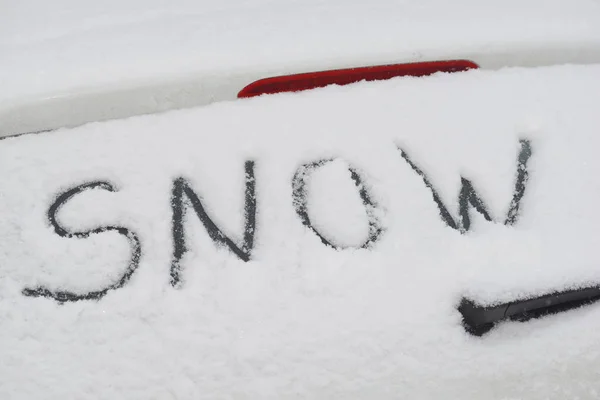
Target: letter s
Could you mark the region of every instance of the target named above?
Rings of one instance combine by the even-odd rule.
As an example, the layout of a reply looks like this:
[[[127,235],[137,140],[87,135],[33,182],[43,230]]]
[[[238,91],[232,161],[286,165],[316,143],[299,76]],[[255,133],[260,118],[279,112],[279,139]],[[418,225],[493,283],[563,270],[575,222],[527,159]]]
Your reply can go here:
[[[49,207],[47,215],[49,222],[59,236],[66,238],[70,238],[85,239],[92,235],[112,231],[116,232],[124,236],[129,240],[132,250],[132,255],[128,267],[118,281],[102,289],[81,294],[67,291],[62,291],[52,290],[46,287],[28,288],[23,289],[22,294],[26,296],[37,297],[46,297],[51,298],[60,303],[71,301],[73,302],[83,300],[98,300],[107,294],[109,290],[115,290],[123,287],[129,280],[139,265],[139,261],[141,254],[141,244],[136,234],[124,227],[112,226],[100,227],[92,230],[79,232],[71,232],[61,226],[57,221],[56,216],[60,208],[74,196],[84,191],[94,189],[103,189],[112,192],[116,191],[110,183],[101,181],[96,181],[83,184],[67,191],[58,196],[56,201]]]

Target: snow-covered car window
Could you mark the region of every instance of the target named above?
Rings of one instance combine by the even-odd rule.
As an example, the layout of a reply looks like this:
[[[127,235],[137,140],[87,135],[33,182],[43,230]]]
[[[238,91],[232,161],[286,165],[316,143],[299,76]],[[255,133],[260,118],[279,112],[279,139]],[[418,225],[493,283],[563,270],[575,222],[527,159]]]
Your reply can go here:
[[[328,398],[339,396],[475,398],[505,396],[552,397],[592,390],[597,383],[591,376],[596,362],[598,307],[590,306],[525,323],[504,321],[480,338],[466,332],[459,306],[465,298],[481,308],[600,283],[597,260],[600,189],[597,184],[600,69],[596,66],[564,66],[533,69],[481,70],[419,78],[404,78],[246,100],[0,140],[1,236],[2,391],[16,396],[98,398],[186,398],[211,393],[209,397]],[[555,374],[565,369],[578,372],[578,379]],[[514,373],[527,379],[506,381]]]
[[[9,399],[594,399],[599,397],[600,323],[600,181],[600,4],[597,0],[457,1],[425,0],[278,0],[110,0],[0,1],[0,377],[0,400]]]

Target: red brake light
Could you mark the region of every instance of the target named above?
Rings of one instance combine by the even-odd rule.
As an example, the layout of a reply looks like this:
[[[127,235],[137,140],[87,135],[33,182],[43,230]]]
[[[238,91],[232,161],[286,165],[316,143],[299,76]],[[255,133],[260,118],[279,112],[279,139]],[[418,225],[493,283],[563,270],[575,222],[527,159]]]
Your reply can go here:
[[[364,80],[368,81],[383,80],[403,76],[424,76],[439,72],[459,72],[478,68],[478,65],[471,61],[465,60],[450,60],[446,61],[422,62],[354,68],[314,72],[267,78],[256,81],[243,88],[238,94],[238,98],[252,97],[264,94],[269,94],[307,90],[326,86],[331,84],[346,85]]]

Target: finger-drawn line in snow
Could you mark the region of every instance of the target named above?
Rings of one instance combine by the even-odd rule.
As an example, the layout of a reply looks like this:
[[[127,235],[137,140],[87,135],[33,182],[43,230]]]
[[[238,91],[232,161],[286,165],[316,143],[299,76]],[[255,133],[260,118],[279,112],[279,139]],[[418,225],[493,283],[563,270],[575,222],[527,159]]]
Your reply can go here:
[[[401,156],[407,163],[422,179],[425,185],[431,192],[434,201],[438,208],[440,216],[444,223],[450,227],[462,233],[468,232],[471,227],[471,221],[469,211],[471,206],[477,211],[488,221],[492,222],[493,220],[484,201],[475,189],[471,181],[461,176],[461,186],[458,199],[459,208],[458,210],[459,218],[455,219],[449,211],[447,206],[443,202],[439,194],[426,174],[413,160],[406,151],[399,147]],[[515,224],[518,220],[520,213],[521,202],[524,196],[529,176],[527,165],[532,153],[531,142],[523,138],[520,142],[520,149],[517,162],[517,174],[513,194],[506,217],[504,220],[504,225],[511,226]]]
[[[172,212],[172,218],[173,258],[170,271],[170,282],[173,287],[179,287],[181,283],[181,259],[187,251],[184,228],[185,217],[187,208],[185,198],[187,198],[192,208],[202,223],[213,242],[219,246],[226,247],[239,258],[246,262],[250,260],[254,244],[254,239],[256,224],[256,186],[254,169],[255,161],[245,161],[245,167],[244,232],[241,246],[237,245],[234,241],[224,234],[209,216],[202,204],[201,199],[193,190],[188,182],[183,178],[179,178],[174,181],[171,200]]]
[[[324,159],[301,165],[296,171],[292,180],[293,196],[293,202],[295,210],[303,225],[315,233],[321,241],[324,244],[335,249],[342,249],[346,247],[336,245],[329,239],[325,238],[311,222],[308,212],[309,207],[308,202],[306,185],[311,173],[330,162],[334,160],[330,159]],[[359,196],[366,210],[368,221],[368,235],[365,241],[359,248],[367,249],[371,247],[380,237],[384,230],[376,213],[377,205],[367,190],[364,180],[358,172],[356,168],[348,166],[351,178],[358,191]]]
[[[70,291],[54,290],[44,286],[33,288],[26,288],[22,290],[22,295],[33,297],[45,297],[53,299],[60,303],[84,300],[98,300],[107,294],[109,290],[115,290],[124,287],[138,267],[141,254],[141,245],[140,241],[135,233],[126,228],[118,226],[109,226],[101,227],[87,231],[70,231],[62,227],[57,220],[57,213],[68,201],[76,195],[87,190],[100,189],[115,192],[115,188],[109,183],[104,181],[97,181],[82,184],[67,191],[59,195],[55,201],[48,210],[47,217],[50,224],[54,229],[55,233],[64,238],[86,239],[95,234],[99,234],[107,232],[115,232],[126,237],[130,243],[132,256],[125,271],[118,281],[102,289],[85,293],[78,293]]]

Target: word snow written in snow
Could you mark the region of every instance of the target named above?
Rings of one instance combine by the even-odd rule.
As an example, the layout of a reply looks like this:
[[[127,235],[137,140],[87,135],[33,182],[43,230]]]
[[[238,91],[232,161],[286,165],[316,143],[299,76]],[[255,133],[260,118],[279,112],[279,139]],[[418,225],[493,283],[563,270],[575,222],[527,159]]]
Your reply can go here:
[[[186,217],[191,208],[206,230],[211,240],[218,246],[227,248],[233,255],[246,262],[252,259],[256,229],[257,198],[256,193],[255,161],[245,161],[244,231],[241,243],[237,243],[225,234],[210,217],[200,199],[188,181],[180,177],[173,181],[171,196],[173,253],[170,271],[170,282],[173,287],[181,287],[182,281],[181,275],[183,271],[181,261],[188,249],[186,241],[185,228]],[[26,296],[51,298],[61,303],[83,300],[99,300],[111,290],[115,290],[125,286],[139,266],[143,245],[135,232],[120,226],[107,226],[85,231],[71,231],[61,226],[57,219],[57,212],[71,199],[84,191],[98,189],[116,192],[114,186],[104,181],[94,181],[79,185],[60,194],[48,209],[47,217],[56,234],[64,238],[85,239],[91,236],[108,232],[116,232],[128,240],[131,248],[131,255],[128,265],[119,279],[106,287],[85,293],[56,290],[47,287],[25,288],[21,293]],[[412,170],[422,178],[426,189],[430,191],[443,223],[462,234],[467,232],[471,229],[470,212],[471,207],[479,213],[488,221],[497,222],[492,217],[484,201],[471,181],[462,176],[458,200],[458,219],[454,218],[442,200],[428,176],[409,155],[405,150],[399,148],[400,155]],[[336,250],[347,248],[336,244],[334,239],[328,238],[314,226],[309,216],[308,192],[307,183],[312,173],[332,161],[331,159],[322,159],[301,165],[293,176],[292,183],[293,206],[300,221],[305,227],[317,236],[323,244]],[[383,236],[384,230],[378,216],[378,205],[369,192],[364,179],[355,167],[348,165],[350,177],[365,208],[368,221],[368,235],[359,248],[369,249]],[[510,227],[518,221],[521,201],[525,194],[529,176],[527,166],[532,153],[531,145],[528,140],[521,140],[517,163],[517,170],[513,193],[507,214],[502,223]]]

